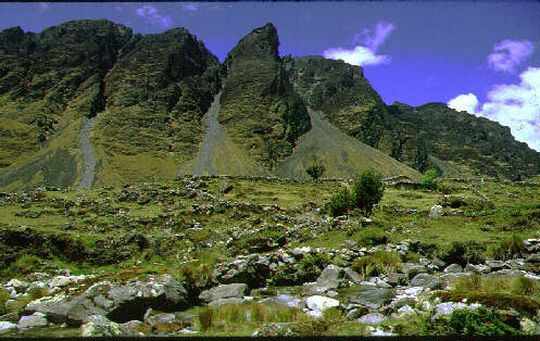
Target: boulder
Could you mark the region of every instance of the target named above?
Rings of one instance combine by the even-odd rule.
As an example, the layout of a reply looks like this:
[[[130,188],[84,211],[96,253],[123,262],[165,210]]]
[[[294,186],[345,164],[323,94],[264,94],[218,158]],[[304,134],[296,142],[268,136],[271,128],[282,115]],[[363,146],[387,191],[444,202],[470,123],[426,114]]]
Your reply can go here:
[[[401,266],[401,271],[405,274],[408,279],[411,279],[418,274],[423,273],[427,273],[428,271],[426,267],[426,266],[418,264],[410,263],[402,263]]]
[[[20,293],[26,291],[30,285],[28,282],[23,281],[16,279],[12,279],[6,283],[5,287],[11,287],[15,289],[16,291]]]
[[[266,304],[274,304],[281,305],[294,308],[303,309],[306,307],[305,302],[300,299],[294,296],[289,295],[285,294],[279,294],[275,297],[273,297],[262,299],[264,300],[259,301],[259,303]]]
[[[310,312],[307,313],[312,316],[317,317],[321,317],[324,310],[335,307],[341,306],[338,300],[323,296],[316,295],[305,298],[305,302]]]
[[[88,317],[94,315],[103,315],[115,322],[123,323],[132,320],[141,320],[148,308],[155,308],[161,311],[173,311],[185,308],[189,305],[187,292],[182,285],[169,275],[164,275],[157,278],[152,276],[127,282],[120,284],[107,281],[98,282],[87,289],[81,294],[74,296],[69,296],[63,293],[52,296],[43,297],[30,303],[26,306],[25,311],[30,313],[39,312],[46,314],[50,321],[57,323],[66,323],[77,326],[87,321]]]
[[[364,324],[378,324],[386,320],[385,316],[379,313],[371,313],[366,315],[365,315],[356,320],[358,321],[357,322]]]
[[[206,302],[209,302],[221,299],[230,298],[241,298],[247,294],[249,289],[247,285],[243,283],[234,283],[230,284],[221,285],[204,291],[202,291],[198,298]]]
[[[398,315],[403,316],[412,315],[416,314],[416,311],[409,305],[405,305],[401,307],[397,310]]]
[[[463,267],[460,265],[455,263],[448,266],[444,269],[444,273],[459,273],[463,272]]]
[[[453,286],[453,284],[457,278],[458,278],[471,275],[469,274],[471,273],[465,273],[461,272],[463,273],[447,273],[440,276],[441,283],[441,287],[447,289]]]
[[[11,322],[5,321],[0,321],[0,334],[4,333],[16,328],[17,326],[16,324]]]
[[[26,329],[40,327],[44,327],[48,325],[48,321],[43,313],[42,313],[37,312],[33,314],[28,316],[22,316],[19,321],[17,325],[18,330],[19,329]]]
[[[342,274],[342,268],[336,265],[330,264],[323,270],[319,276],[316,281],[317,285],[320,287],[328,289],[335,289],[339,288],[340,284],[340,278]]]
[[[464,303],[458,302],[459,303],[449,302],[445,302],[443,303],[437,304],[435,307],[435,313],[433,317],[433,319],[435,319],[452,314],[453,311],[457,309],[476,309],[480,307],[480,304],[471,304],[469,305]]]
[[[378,309],[383,306],[391,302],[395,295],[395,291],[391,289],[377,288],[369,288],[356,295],[349,298],[349,303],[357,304],[368,307],[371,309]]]
[[[143,336],[150,333],[152,328],[143,322],[138,320],[132,320],[119,325],[122,337],[123,336]]]
[[[443,208],[442,206],[437,204],[438,205],[433,205],[430,210],[429,217],[432,218],[438,218],[442,217],[444,213]]]
[[[481,264],[475,265],[471,264],[467,264],[464,269],[465,272],[471,272],[479,274],[486,274],[490,272],[491,272],[491,268],[489,266]]]
[[[100,315],[92,315],[88,317],[87,322],[80,326],[80,336],[85,337],[104,337],[123,336],[122,327],[117,323],[113,322],[109,320],[104,316]]]
[[[485,263],[489,268],[490,266],[491,271],[495,271],[507,268],[507,264],[503,261],[497,260],[486,260]]]
[[[410,281],[410,285],[414,287],[419,287],[428,288],[434,290],[434,289],[438,289],[441,287],[442,283],[439,277],[427,274],[422,273],[417,275]]]

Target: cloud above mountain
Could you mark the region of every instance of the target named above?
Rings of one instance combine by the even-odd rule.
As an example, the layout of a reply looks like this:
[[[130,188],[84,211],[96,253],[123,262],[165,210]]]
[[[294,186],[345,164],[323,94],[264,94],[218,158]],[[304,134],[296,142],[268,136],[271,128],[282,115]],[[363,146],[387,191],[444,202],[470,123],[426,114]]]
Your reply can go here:
[[[510,73],[515,72],[515,68],[528,58],[534,52],[534,46],[532,42],[525,40],[504,40],[494,45],[493,52],[487,58],[489,67],[497,71]]]
[[[460,95],[452,99],[447,103],[450,108],[461,111],[465,111],[478,116],[485,117],[498,122],[503,125],[510,127],[513,136],[519,141],[525,142],[533,149],[540,151],[540,67],[530,67],[520,74],[520,82],[517,84],[501,84],[493,86],[487,95],[488,100],[479,107],[479,102],[477,96],[471,93]]]
[[[152,5],[144,5],[141,7],[136,9],[136,14],[141,17],[149,24],[152,26],[168,29],[173,27],[173,21],[171,17],[167,15],[161,14],[157,8]]]
[[[338,47],[326,49],[323,53],[323,57],[330,59],[340,59],[352,65],[366,66],[367,65],[376,65],[389,63],[391,60],[390,56],[386,55],[377,55],[378,48],[384,43],[387,38],[395,28],[394,24],[389,22],[379,21],[373,29],[365,29],[360,33],[355,36],[354,41],[357,45],[351,49],[346,49]]]

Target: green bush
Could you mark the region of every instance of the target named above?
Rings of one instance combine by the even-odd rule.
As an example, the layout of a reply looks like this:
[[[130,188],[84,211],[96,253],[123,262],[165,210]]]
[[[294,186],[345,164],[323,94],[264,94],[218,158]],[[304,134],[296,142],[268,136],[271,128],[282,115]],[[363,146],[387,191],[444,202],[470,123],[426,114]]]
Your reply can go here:
[[[341,188],[337,193],[330,197],[330,199],[327,205],[329,214],[334,217],[346,215],[351,207],[351,202],[352,200],[350,191],[346,188]]]
[[[370,169],[361,173],[359,177],[357,177],[353,183],[351,193],[353,205],[355,208],[359,208],[365,216],[371,215],[374,206],[379,203],[382,198],[384,189],[382,181],[382,175],[374,170]]]
[[[464,242],[458,241],[454,241],[449,247],[438,251],[436,256],[448,264],[456,263],[464,266],[467,264],[479,264],[484,262],[485,260],[484,254],[486,250],[485,246],[475,241],[470,241]]]
[[[386,234],[383,230],[379,229],[371,228],[366,228],[368,229],[361,230],[361,234],[355,239],[357,243],[362,246],[374,246],[388,243],[388,238]]]
[[[377,276],[381,274],[389,274],[394,272],[400,264],[401,262],[400,256],[396,252],[378,251],[367,256],[361,257],[352,262],[351,268],[361,274],[364,278],[371,276]]]
[[[0,271],[0,277],[7,278],[12,278],[32,273],[38,271],[41,267],[43,263],[43,260],[37,256],[26,254],[17,259],[17,260],[9,265],[7,269]]]
[[[326,169],[323,165],[318,163],[319,162],[314,161],[311,165],[306,168],[306,173],[314,180],[316,180],[320,178],[324,173]]]
[[[317,253],[315,254],[309,254],[302,258],[298,263],[298,270],[297,274],[298,280],[303,283],[312,281],[316,279],[320,274],[325,267],[330,263],[330,257],[325,253]]]
[[[509,237],[503,238],[499,243],[495,245],[490,248],[490,254],[496,259],[502,260],[506,260],[516,258],[522,256],[527,251],[523,242],[523,238],[516,234],[514,234]]]
[[[446,326],[449,334],[465,335],[486,336],[518,335],[520,331],[504,323],[494,312],[483,307],[481,307],[473,310],[465,309],[456,309],[449,317]]]
[[[422,185],[424,189],[433,190],[437,189],[438,185],[438,181],[437,180],[438,176],[438,172],[434,169],[433,168],[426,171],[422,179]]]
[[[5,302],[10,299],[10,298],[9,294],[7,290],[3,288],[0,288],[0,315],[3,315],[8,312],[7,311],[5,306]]]

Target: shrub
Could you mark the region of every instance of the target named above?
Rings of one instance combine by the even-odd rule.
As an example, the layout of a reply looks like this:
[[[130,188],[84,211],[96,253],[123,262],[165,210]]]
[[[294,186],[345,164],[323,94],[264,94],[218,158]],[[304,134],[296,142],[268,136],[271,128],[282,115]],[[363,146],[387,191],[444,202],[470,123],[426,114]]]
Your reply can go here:
[[[473,264],[477,264],[485,262],[484,253],[486,249],[485,246],[475,241],[470,241],[464,242],[458,241],[454,241],[448,248],[440,250],[437,255],[440,259],[444,261],[448,264],[456,263],[464,266],[469,263]]]
[[[352,200],[350,191],[346,188],[341,188],[337,193],[330,197],[330,199],[327,205],[328,207],[328,212],[331,216],[335,217],[340,216],[347,214],[351,206],[351,200]]]
[[[368,228],[362,231],[361,235],[355,240],[359,245],[366,246],[374,246],[382,244],[386,244],[388,242],[388,238],[385,232],[379,229]]]
[[[298,281],[305,282],[309,282],[315,280],[319,276],[322,271],[330,262],[329,256],[324,253],[318,253],[316,254],[309,254],[302,258],[298,263],[298,270],[297,275]]]
[[[9,294],[7,290],[3,288],[0,288],[0,315],[4,315],[7,311],[5,306],[5,302],[10,298]]]
[[[497,244],[493,246],[490,250],[491,255],[495,258],[501,260],[506,260],[522,256],[527,251],[523,242],[523,238],[516,234],[514,234],[509,237],[504,238]]]
[[[357,177],[352,186],[352,198],[353,206],[360,209],[365,216],[369,216],[372,212],[374,206],[379,203],[382,198],[384,189],[382,181],[382,175],[370,169],[365,171]]]
[[[14,262],[10,264],[8,268],[1,271],[0,273],[0,277],[8,278],[12,278],[18,276],[29,274],[39,270],[43,263],[42,259],[36,256],[27,254],[20,257]]]
[[[351,268],[356,271],[360,273],[364,278],[371,276],[377,276],[381,274],[388,274],[394,272],[401,262],[401,260],[398,254],[394,252],[378,251],[367,256],[361,257],[352,262]]]
[[[316,161],[314,161],[310,166],[306,168],[306,173],[314,180],[316,180],[320,178],[324,173],[326,169],[322,164],[320,164]]]
[[[438,185],[438,181],[437,180],[438,176],[438,172],[434,169],[433,168],[426,171],[422,179],[422,185],[424,189],[434,190],[437,189]]]
[[[213,324],[213,320],[214,312],[212,308],[208,308],[203,310],[199,312],[198,318],[200,326],[202,331],[206,331],[210,329],[211,328]]]
[[[457,309],[450,315],[446,324],[449,334],[467,335],[488,336],[513,335],[519,334],[519,330],[515,329],[501,321],[501,320],[494,312],[483,307],[474,310],[466,309]]]

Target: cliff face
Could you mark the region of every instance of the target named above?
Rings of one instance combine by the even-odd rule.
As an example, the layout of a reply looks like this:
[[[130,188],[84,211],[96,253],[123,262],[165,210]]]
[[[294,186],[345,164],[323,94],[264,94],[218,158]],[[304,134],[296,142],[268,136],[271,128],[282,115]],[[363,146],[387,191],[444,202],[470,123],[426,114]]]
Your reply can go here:
[[[233,142],[243,147],[251,158],[270,169],[274,167],[277,161],[291,154],[298,137],[309,130],[311,126],[309,116],[306,108],[299,96],[295,94],[284,69],[284,64],[278,55],[278,40],[277,33],[273,25],[268,25],[256,29],[239,41],[237,45],[228,55],[224,63],[223,70],[225,76],[219,121],[224,125]]]
[[[330,60],[319,57],[307,57],[303,58],[287,58],[287,70],[294,85],[294,89],[299,93],[310,108],[323,112],[329,120],[347,134],[373,147],[378,148],[392,156],[394,146],[392,144],[394,137],[390,128],[390,121],[386,107],[377,93],[371,86],[363,74],[362,68],[348,64],[339,60]]]
[[[133,45],[127,52],[121,51],[118,62],[107,77],[105,89],[106,109],[100,116],[95,129],[97,151],[102,161],[102,166],[98,174],[98,180],[108,183],[126,179],[136,180],[149,179],[159,180],[174,178],[177,166],[195,154],[204,134],[201,124],[202,117],[212,102],[214,96],[220,89],[219,62],[205,47],[203,43],[199,41],[185,29],[173,29],[163,33],[138,37],[129,44]]]
[[[15,188],[44,184],[59,186],[70,185],[77,181],[79,152],[77,145],[78,140],[75,132],[84,117],[93,115],[102,109],[103,77],[115,62],[118,51],[132,37],[130,28],[103,20],[94,21],[84,20],[69,22],[49,28],[38,34],[24,33],[19,27],[0,32],[0,139],[0,168],[0,186],[15,184]]]
[[[389,107],[389,111],[400,130],[401,140],[401,160],[418,168],[434,167],[449,175],[472,174],[494,176],[517,180],[536,175],[540,173],[540,153],[531,149],[524,143],[516,141],[510,133],[510,129],[490,120],[472,115],[465,112],[458,112],[449,108],[444,103],[430,103],[417,107],[397,103]]]

